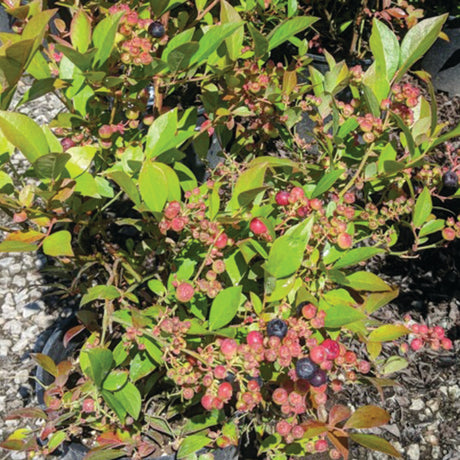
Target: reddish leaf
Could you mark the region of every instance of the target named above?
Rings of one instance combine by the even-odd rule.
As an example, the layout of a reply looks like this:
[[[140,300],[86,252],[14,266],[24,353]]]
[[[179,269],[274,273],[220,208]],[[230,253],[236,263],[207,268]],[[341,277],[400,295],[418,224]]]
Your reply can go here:
[[[385,12],[398,19],[401,19],[407,16],[407,13],[403,10],[400,8],[396,8],[396,7],[394,8],[389,8],[385,10]]]
[[[33,243],[42,239],[46,236],[45,234],[32,230],[28,230],[30,231],[24,232],[16,231],[9,234],[5,237],[5,241],[18,241],[26,243]]]
[[[305,438],[309,438],[317,436],[323,433],[327,432],[327,426],[325,423],[314,421],[310,421],[308,422],[302,423],[302,427],[305,429],[304,436]]]
[[[363,434],[357,433],[353,433],[349,435],[351,439],[364,447],[390,455],[396,458],[402,458],[401,454],[387,441],[375,435]]]
[[[377,406],[367,405],[357,409],[348,420],[344,426],[345,429],[350,428],[355,428],[359,429],[377,427],[386,424],[390,419],[390,415],[383,409]]]
[[[85,327],[84,325],[77,325],[66,332],[63,339],[63,343],[64,347],[67,347],[70,341],[86,328]]]
[[[11,450],[15,450],[19,451],[22,450],[25,444],[24,441],[23,441],[15,439],[8,440],[8,439],[0,443],[0,447],[4,449]]]
[[[58,373],[56,365],[52,359],[48,356],[40,353],[34,353],[36,354],[31,354],[31,356],[37,364],[43,368],[47,372],[55,377],[59,374]]]
[[[24,408],[18,409],[9,413],[6,418],[6,420],[11,420],[21,418],[29,418],[36,419],[40,418],[43,419],[47,419],[47,416],[44,411],[38,408],[31,407],[29,408]]]
[[[341,405],[336,405],[331,408],[329,415],[329,425],[333,427],[334,426],[350,417],[351,413],[351,411],[348,407]]]
[[[342,436],[340,437],[328,432],[327,435],[330,441],[334,446],[342,455],[344,460],[348,460],[349,451],[348,446],[348,438]]]

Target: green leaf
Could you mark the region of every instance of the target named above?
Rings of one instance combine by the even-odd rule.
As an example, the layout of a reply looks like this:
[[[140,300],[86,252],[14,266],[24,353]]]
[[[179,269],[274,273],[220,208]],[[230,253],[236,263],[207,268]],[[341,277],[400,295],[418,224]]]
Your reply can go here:
[[[340,306],[337,305],[328,309],[326,312],[325,323],[325,328],[338,328],[346,325],[366,318],[365,314],[355,308],[348,305],[344,305]]]
[[[170,71],[174,73],[186,69],[189,65],[192,57],[199,47],[199,44],[196,42],[188,42],[176,47],[168,54],[167,59],[168,66]]]
[[[376,275],[370,272],[364,271],[360,271],[349,275],[346,278],[347,281],[345,285],[350,287],[358,291],[368,291],[373,292],[386,291],[390,291],[391,287],[386,283],[382,279]]]
[[[71,157],[66,164],[66,169],[69,174],[70,178],[75,178],[81,175],[89,169],[91,165],[93,159],[97,151],[96,147],[87,145],[89,146],[82,146],[69,148],[66,153],[70,155]]]
[[[93,348],[85,349],[80,352],[80,364],[84,373],[100,388],[104,380],[111,370],[113,363],[113,356],[111,351],[105,348],[98,347],[100,348]]]
[[[372,450],[378,451],[397,458],[402,458],[401,454],[386,440],[375,435],[356,433],[350,433],[350,438],[355,442],[363,446]]]
[[[140,379],[148,375],[156,369],[157,365],[152,360],[148,354],[144,352],[137,352],[134,357],[131,361],[130,366],[130,375],[131,381],[135,382]]]
[[[383,366],[382,365],[381,372],[383,375],[387,375],[396,372],[398,372],[408,367],[408,361],[405,359],[399,356],[391,356],[390,359],[389,357]]]
[[[64,430],[60,431],[53,432],[49,439],[47,444],[47,448],[48,448],[50,453],[52,452],[58,447],[66,440],[67,436],[66,432]]]
[[[381,342],[392,341],[410,333],[409,329],[402,325],[384,325],[379,327],[371,332],[368,337],[368,340],[372,342]]]
[[[129,382],[119,390],[115,392],[111,393],[117,402],[122,406],[124,410],[136,420],[138,419],[140,413],[142,402],[141,394],[134,384]]]
[[[63,230],[52,234],[47,237],[43,240],[43,252],[47,255],[54,257],[63,256],[74,256],[71,244],[71,235],[69,231]]]
[[[39,178],[46,179],[52,179],[54,180],[58,178],[64,170],[67,163],[71,157],[69,154],[61,153],[50,153],[40,157],[34,162],[33,166],[36,173]]]
[[[242,204],[244,194],[252,190],[259,190],[263,186],[265,174],[268,167],[268,164],[264,162],[248,169],[241,174],[238,178],[235,185],[230,202],[228,204],[228,209],[240,209]]]
[[[115,44],[115,38],[120,20],[124,13],[125,12],[121,12],[108,16],[98,23],[93,32],[93,42],[94,46],[97,50],[94,59],[94,66],[100,67],[109,57]]]
[[[319,19],[315,17],[300,16],[289,19],[276,27],[270,33],[267,38],[269,44],[268,49],[271,50],[275,48],[304,30],[309,27]]]
[[[326,174],[320,179],[312,193],[310,198],[314,198],[319,196],[325,192],[329,190],[336,181],[344,172],[344,170],[333,170]]]
[[[236,314],[241,301],[242,286],[233,286],[225,289],[218,294],[214,300],[211,307],[209,319],[209,326],[210,330],[216,330],[230,323]]]
[[[89,19],[87,15],[83,9],[77,11],[72,20],[70,30],[70,36],[72,44],[76,50],[84,54],[88,49],[91,42],[91,24]]]
[[[58,372],[57,367],[52,358],[45,354],[39,353],[33,353],[35,354],[31,354],[31,356],[36,363],[40,366],[47,372],[53,376],[56,377],[58,376]]]
[[[112,460],[117,459],[123,456],[123,452],[119,450],[113,449],[105,449],[103,450],[93,450],[87,453],[84,458],[86,460]],[[125,417],[121,417],[119,418],[123,418]]]
[[[177,453],[177,459],[183,459],[192,454],[196,452],[209,444],[210,444],[211,440],[205,435],[201,435],[197,434],[198,435],[194,435],[186,437],[181,444]]]
[[[376,311],[380,308],[386,305],[394,299],[399,295],[399,289],[395,289],[390,291],[384,292],[378,292],[369,294],[366,299],[364,304],[364,308],[366,312],[370,314]]]
[[[244,28],[242,27],[236,30],[232,35],[225,40],[227,51],[229,56],[232,61],[236,61],[241,55],[241,50],[243,45],[244,35]],[[221,2],[221,24],[241,23],[242,19],[236,10],[227,1],[223,0]]]
[[[390,421],[390,416],[387,411],[377,406],[370,405],[366,405],[359,408],[353,413],[344,426],[344,429],[350,428],[359,429],[371,428],[381,426],[386,424]]]
[[[254,50],[255,58],[260,58],[264,56],[268,51],[268,41],[266,37],[257,30],[253,24],[249,23],[247,25],[252,38],[254,42]]]
[[[413,217],[413,223],[416,228],[420,227],[426,222],[432,211],[432,202],[431,195],[429,189],[425,186],[423,190],[418,197],[414,208]]]
[[[195,134],[196,118],[196,110],[192,109],[184,114],[179,124],[178,119],[177,108],[174,109],[158,117],[149,128],[146,138],[145,154],[148,159],[155,158],[169,150],[177,148],[184,142]]]
[[[399,69],[397,75],[397,79],[400,80],[405,73],[409,70],[411,66],[423,56],[434,43],[438,37],[449,14],[447,13],[443,15],[422,20],[409,30],[405,36],[401,44],[401,48],[399,65]]]
[[[0,129],[7,140],[21,151],[31,164],[38,158],[49,153],[49,148],[44,134],[38,124],[25,115],[19,113],[13,112],[0,111]]]
[[[168,56],[173,50],[182,45],[191,42],[194,34],[195,30],[194,28],[190,28],[174,36],[168,43],[162,54],[161,59],[167,63]]]
[[[425,223],[421,228],[419,232],[419,236],[421,237],[441,231],[444,227],[446,222],[442,219],[434,219],[436,220],[431,220]]]
[[[181,435],[189,435],[205,429],[216,425],[221,422],[223,417],[221,412],[217,410],[212,410],[212,411],[197,415],[190,418],[182,429]]]
[[[370,46],[376,62],[377,71],[383,71],[388,80],[390,82],[398,68],[399,60],[399,45],[397,37],[391,29],[382,22],[375,18],[373,20],[372,32],[370,38]]]
[[[11,252],[28,252],[37,250],[37,245],[20,241],[9,240],[1,242],[0,245],[0,253]]]
[[[292,227],[282,236],[276,239],[271,248],[265,266],[265,270],[278,279],[287,277],[295,273],[302,263],[304,257],[306,246],[310,238],[311,231],[313,224],[313,220],[310,216],[310,218]]]
[[[139,193],[132,179],[125,172],[121,171],[113,171],[108,174],[108,177],[114,181],[126,194],[133,202],[137,206],[139,206],[141,202],[140,198]]]
[[[340,258],[334,265],[333,268],[339,269],[355,265],[376,255],[385,252],[382,248],[366,247],[359,247],[361,248],[356,248],[349,251],[342,256]]]
[[[87,292],[82,298],[80,303],[80,307],[95,300],[113,300],[119,298],[121,295],[117,288],[112,285],[107,286],[103,285],[98,285],[89,288]]]
[[[110,372],[107,376],[103,382],[103,389],[110,391],[116,391],[121,389],[125,385],[128,380],[128,373],[124,371],[119,371],[115,370]]]
[[[181,196],[181,192],[179,180],[173,169],[162,163],[145,161],[139,176],[139,189],[142,198],[148,207],[153,212],[161,212],[167,200],[171,201],[176,200],[180,200]]]
[[[209,28],[199,41],[199,49],[193,56],[191,60],[191,65],[196,64],[200,65],[206,62],[210,55],[216,51],[220,45],[238,29],[243,26],[243,22],[238,23],[231,23],[216,25]]]
[[[175,162],[173,167],[178,177],[181,187],[184,192],[191,191],[198,186],[197,180],[193,172],[186,166],[180,162]]]

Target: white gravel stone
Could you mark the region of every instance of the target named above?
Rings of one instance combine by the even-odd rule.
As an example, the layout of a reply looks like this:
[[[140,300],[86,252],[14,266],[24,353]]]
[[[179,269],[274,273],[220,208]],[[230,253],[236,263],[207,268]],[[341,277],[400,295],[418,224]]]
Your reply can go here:
[[[8,321],[5,325],[4,330],[8,331],[11,335],[15,336],[19,336],[23,330],[23,326],[20,321],[16,320]]]
[[[414,399],[409,409],[414,411],[418,411],[423,409],[425,406],[424,401],[421,399]]]
[[[432,400],[427,401],[426,406],[434,413],[438,411],[439,409],[439,400],[435,399],[430,399]]]
[[[7,356],[10,349],[12,345],[12,343],[10,340],[4,339],[5,340],[0,340],[0,356]],[[1,408],[1,404],[0,406]]]
[[[420,449],[418,444],[411,444],[407,449],[407,459],[410,460],[419,460],[420,458]]]

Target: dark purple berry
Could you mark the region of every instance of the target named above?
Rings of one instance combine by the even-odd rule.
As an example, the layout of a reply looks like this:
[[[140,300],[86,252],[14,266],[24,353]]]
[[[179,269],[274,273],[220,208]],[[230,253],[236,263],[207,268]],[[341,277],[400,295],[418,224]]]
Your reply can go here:
[[[444,187],[452,189],[457,189],[458,187],[458,177],[456,173],[452,171],[447,171],[443,176],[442,178]]]
[[[286,322],[280,319],[272,319],[267,325],[267,335],[270,336],[275,336],[281,339],[282,339],[286,336],[288,329]]]
[[[309,380],[316,372],[319,369],[317,365],[314,363],[308,358],[302,358],[297,361],[296,366],[296,371],[297,375],[299,378]]]
[[[310,384],[314,387],[318,387],[326,383],[327,379],[327,375],[325,371],[321,369],[317,369],[314,373],[310,378],[309,380]]]
[[[165,34],[165,28],[161,22],[157,21],[156,21],[151,24],[150,25],[148,29],[149,34],[155,38],[162,38]]]

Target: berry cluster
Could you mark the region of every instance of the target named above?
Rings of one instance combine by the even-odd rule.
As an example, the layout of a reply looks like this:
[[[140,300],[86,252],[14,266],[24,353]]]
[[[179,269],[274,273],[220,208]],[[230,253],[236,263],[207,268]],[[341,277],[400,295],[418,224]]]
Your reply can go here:
[[[405,317],[406,325],[411,331],[409,338],[410,340],[410,348],[414,351],[421,350],[424,346],[428,346],[433,350],[438,350],[442,349],[447,350],[451,350],[453,346],[452,342],[449,338],[445,337],[445,330],[439,326],[430,327],[424,324],[415,323],[408,315]],[[407,343],[403,343],[401,346],[403,352],[407,352],[409,347]]]
[[[364,134],[363,135],[363,140],[368,144],[373,142],[380,137],[383,131],[383,122],[381,118],[372,116],[372,114],[368,113],[364,116],[357,118],[360,128]]]

